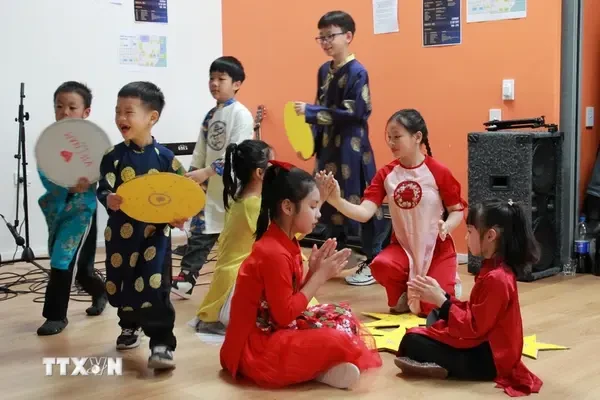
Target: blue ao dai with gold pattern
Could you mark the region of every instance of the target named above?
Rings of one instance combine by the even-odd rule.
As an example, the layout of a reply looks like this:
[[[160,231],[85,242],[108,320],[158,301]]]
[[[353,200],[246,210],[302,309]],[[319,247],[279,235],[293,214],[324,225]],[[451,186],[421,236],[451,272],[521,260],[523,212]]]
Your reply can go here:
[[[101,163],[101,178],[97,193],[99,200],[107,210],[109,217],[104,234],[106,246],[106,288],[110,304],[116,307],[120,307],[125,311],[150,307],[154,304],[162,304],[160,289],[163,281],[165,254],[170,243],[170,226],[166,224],[150,224],[135,220],[121,211],[113,211],[107,208],[107,197],[109,193],[115,193],[120,185],[138,176],[152,173],[167,172],[183,175],[185,172],[181,164],[171,151],[158,143],[153,139],[152,143],[142,148],[129,141],[122,142],[111,149],[105,154]]]

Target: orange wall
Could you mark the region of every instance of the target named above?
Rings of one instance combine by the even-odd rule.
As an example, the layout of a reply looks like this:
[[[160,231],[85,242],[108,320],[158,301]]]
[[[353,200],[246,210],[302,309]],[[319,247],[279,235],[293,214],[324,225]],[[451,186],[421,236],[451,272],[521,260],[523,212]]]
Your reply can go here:
[[[583,27],[583,40],[582,61],[583,65],[581,107],[582,129],[581,133],[580,186],[580,204],[583,204],[583,197],[592,173],[600,140],[599,134],[600,114],[600,17],[597,12],[598,0],[584,0]],[[589,106],[595,107],[595,116],[594,127],[590,129],[585,129],[585,108]]]
[[[311,102],[315,99],[317,69],[326,59],[314,39],[318,35],[317,22],[321,15],[333,9],[342,9],[353,15],[357,24],[357,33],[352,49],[370,73],[373,108],[370,124],[371,138],[378,167],[391,160],[384,141],[384,125],[387,118],[399,108],[414,107],[422,112],[428,124],[433,155],[449,166],[462,185],[465,199],[467,195],[467,133],[482,130],[490,108],[502,108],[503,119],[546,116],[548,123],[559,123],[561,0],[528,1],[528,18],[516,20],[470,24],[463,24],[463,45],[426,49],[422,47],[422,1],[399,1],[399,34],[373,35],[372,1],[308,0],[299,2],[276,0],[245,1],[241,0],[223,0],[223,27],[224,53],[241,58],[247,71],[247,79],[239,93],[239,99],[253,110],[259,104],[265,104],[268,111],[263,127],[263,138],[276,148],[278,158],[289,160],[311,171],[314,162],[299,162],[287,141],[283,127],[283,107],[286,102],[295,100]],[[503,104],[501,97],[502,78],[515,78],[515,101]],[[465,229],[462,225],[455,233],[459,253],[468,251],[464,239]],[[467,17],[463,0],[463,21]]]

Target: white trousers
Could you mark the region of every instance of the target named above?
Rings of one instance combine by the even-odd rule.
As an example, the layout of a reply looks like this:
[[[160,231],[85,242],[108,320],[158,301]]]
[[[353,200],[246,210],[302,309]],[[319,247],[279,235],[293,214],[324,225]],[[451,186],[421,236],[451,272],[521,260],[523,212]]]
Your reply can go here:
[[[235,290],[235,284],[234,284],[227,299],[225,303],[222,307],[219,314],[219,321],[226,327],[228,326],[230,318],[231,305],[231,301]]]

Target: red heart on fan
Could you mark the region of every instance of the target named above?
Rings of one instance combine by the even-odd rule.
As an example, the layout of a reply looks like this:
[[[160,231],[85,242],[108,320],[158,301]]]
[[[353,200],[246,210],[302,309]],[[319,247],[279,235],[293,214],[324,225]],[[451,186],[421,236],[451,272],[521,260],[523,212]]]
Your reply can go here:
[[[71,160],[73,153],[69,151],[64,150],[60,152],[61,157],[68,163]]]

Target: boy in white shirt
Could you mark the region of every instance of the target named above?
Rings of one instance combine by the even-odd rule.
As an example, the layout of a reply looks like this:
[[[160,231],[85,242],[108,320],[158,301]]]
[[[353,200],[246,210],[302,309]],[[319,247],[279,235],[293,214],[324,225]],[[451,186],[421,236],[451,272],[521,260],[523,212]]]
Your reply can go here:
[[[225,212],[223,202],[223,183],[222,179],[224,159],[227,146],[231,143],[240,143],[253,137],[253,129],[254,123],[252,113],[242,104],[236,100],[235,96],[245,79],[245,72],[239,60],[228,55],[217,59],[210,66],[209,90],[217,102],[216,106],[207,113],[193,153],[190,170],[187,176],[201,184],[206,192],[206,206],[191,222],[191,235],[188,239],[188,245],[181,262],[181,273],[173,279],[171,292],[187,300],[191,296],[200,270],[205,263],[210,252],[223,228]]]

